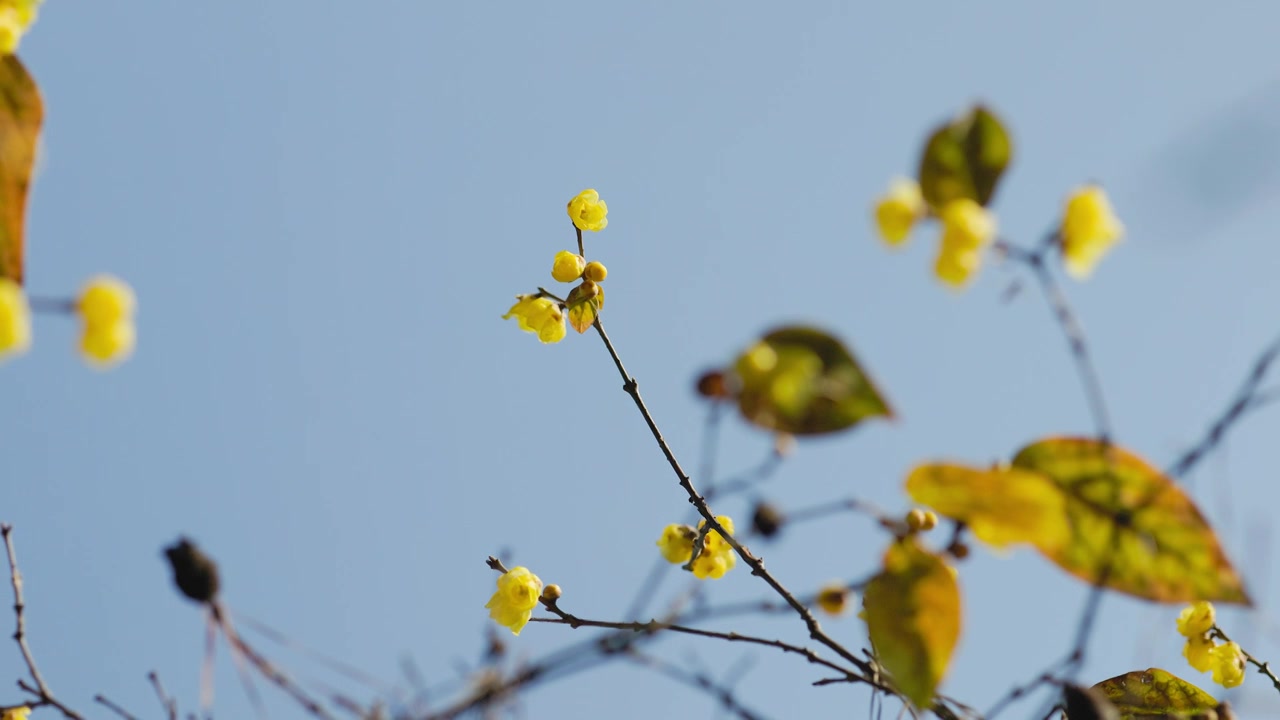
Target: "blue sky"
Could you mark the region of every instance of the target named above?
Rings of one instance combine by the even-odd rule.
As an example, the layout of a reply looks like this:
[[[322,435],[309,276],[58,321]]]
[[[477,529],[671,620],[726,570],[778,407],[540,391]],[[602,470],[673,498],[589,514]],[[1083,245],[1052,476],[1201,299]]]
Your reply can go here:
[[[704,409],[691,392],[692,379],[777,323],[814,322],[846,339],[882,385],[901,420],[802,444],[760,494],[788,509],[850,495],[905,511],[901,480],[914,462],[945,457],[986,463],[1046,434],[1089,432],[1090,419],[1058,330],[1034,293],[1000,302],[1017,270],[990,262],[969,292],[955,295],[930,280],[931,232],[896,253],[874,241],[866,208],[893,176],[912,172],[926,130],[977,99],[991,104],[1013,129],[1018,154],[995,202],[1004,236],[1031,243],[1051,224],[1068,189],[1091,179],[1106,184],[1130,234],[1089,284],[1067,287],[1091,339],[1120,442],[1162,465],[1199,437],[1277,328],[1278,84],[1273,49],[1277,10],[1240,3],[1198,9],[1081,2],[1054,8],[1015,2],[957,5],[811,3],[800,9],[723,3],[618,5],[383,2],[170,3],[51,3],[21,50],[48,104],[43,159],[29,214],[28,284],[35,294],[67,293],[101,270],[127,277],[140,295],[140,344],[134,360],[108,375],[84,369],[72,352],[74,324],[41,317],[33,352],[0,368],[7,475],[0,518],[13,524],[28,585],[30,641],[55,691],[81,709],[100,691],[146,718],[158,715],[144,675],[154,668],[190,709],[196,701],[203,631],[198,611],[172,592],[159,548],[186,532],[220,560],[229,605],[391,682],[411,656],[433,687],[447,685],[481,652],[494,576],[482,560],[499,550],[565,589],[564,607],[587,618],[618,619],[653,559],[658,532],[688,508],[597,340],[588,334],[548,348],[499,319],[514,295],[547,284],[552,255],[572,243],[563,203],[584,187],[596,187],[611,207],[607,231],[589,236],[588,254],[609,266],[604,321],[685,466],[698,467]],[[1030,553],[978,553],[961,568],[967,626],[945,691],[983,707],[1066,649],[1086,590]],[[1279,659],[1273,520],[1278,415],[1262,413],[1240,426],[1188,483],[1247,579],[1259,610],[1223,618],[1259,657]],[[796,658],[674,637],[655,647],[668,660],[721,674],[746,657],[740,698],[771,718],[867,707],[862,689],[808,686],[821,675]],[[616,665],[527,695],[527,717],[713,715],[714,701],[642,670]],[[853,515],[803,527],[761,550],[781,580],[801,591],[870,572],[886,539]],[[1083,676],[1090,681],[1156,665],[1209,685],[1182,662],[1172,609],[1108,596]],[[725,424],[719,466],[727,471],[754,465],[770,441],[734,419]],[[508,647],[531,659],[579,639],[585,631],[534,625]],[[1258,677],[1230,696],[1245,718],[1275,715],[1280,698]],[[715,602],[766,597],[760,582],[738,571],[709,588]],[[219,716],[249,711],[224,651],[218,668]],[[804,629],[790,617],[733,624],[741,630],[802,642]],[[857,645],[862,631],[853,618],[826,623],[836,637]],[[301,658],[271,651],[303,677],[331,677]],[[24,672],[14,650],[0,653],[0,678]],[[749,497],[717,510],[744,516]],[[286,701],[271,699],[277,717],[296,713]]]

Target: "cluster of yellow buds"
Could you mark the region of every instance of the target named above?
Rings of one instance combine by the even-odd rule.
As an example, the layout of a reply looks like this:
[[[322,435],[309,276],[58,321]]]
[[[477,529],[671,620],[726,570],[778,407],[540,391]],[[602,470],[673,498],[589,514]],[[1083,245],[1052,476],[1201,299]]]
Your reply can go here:
[[[37,18],[38,9],[43,0],[0,0],[0,53],[11,54],[17,51],[22,38]]]
[[[566,283],[581,281],[563,301],[543,291],[517,296],[517,301],[502,319],[516,318],[522,330],[535,333],[543,343],[556,343],[563,339],[567,333],[565,322],[567,313],[571,323],[579,333],[591,325],[603,304],[603,291],[599,284],[607,277],[607,268],[597,260],[589,262],[579,253],[564,249],[554,256],[551,273],[556,281]],[[594,189],[588,189],[578,194],[568,203],[567,211],[579,236],[579,248],[581,248],[581,231],[598,231],[607,226],[607,207]]]
[[[663,557],[672,564],[683,564],[699,579],[719,579],[736,565],[737,557],[731,545],[718,531],[712,529],[704,531],[706,523],[703,519],[696,528],[686,525],[672,524],[667,526],[656,543]],[[722,515],[716,517],[717,523],[730,535],[734,535],[734,524],[730,517]],[[695,559],[693,553],[699,535],[703,535],[702,550]]]
[[[91,365],[101,368],[111,367],[129,357],[136,344],[136,329],[134,321],[136,299],[132,290],[126,283],[114,277],[103,275],[90,279],[77,299],[50,303],[49,309],[61,312],[75,312],[82,320],[82,331],[79,344],[82,355]],[[29,349],[32,341],[31,304],[20,285],[8,278],[0,278],[0,358],[20,354]]]
[[[1228,688],[1239,686],[1244,681],[1246,658],[1240,646],[1234,642],[1218,643],[1215,637],[1215,608],[1209,601],[1199,601],[1185,608],[1177,619],[1177,631],[1186,638],[1183,654],[1191,666],[1199,672],[1212,671],[1212,681]]]

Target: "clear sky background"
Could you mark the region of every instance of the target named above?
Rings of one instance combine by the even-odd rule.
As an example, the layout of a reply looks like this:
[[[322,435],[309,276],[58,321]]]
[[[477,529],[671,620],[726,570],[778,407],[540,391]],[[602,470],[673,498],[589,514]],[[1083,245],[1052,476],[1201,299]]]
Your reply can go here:
[[[29,217],[28,285],[35,294],[69,293],[100,270],[129,279],[140,296],[140,344],[134,360],[107,375],[80,366],[72,321],[40,317],[33,352],[0,368],[5,469],[0,518],[13,524],[28,587],[30,641],[46,677],[64,700],[99,717],[98,691],[144,717],[160,716],[144,675],[155,668],[188,710],[196,707],[203,630],[199,610],[173,592],[160,548],[186,532],[220,561],[229,605],[389,682],[402,682],[401,659],[412,657],[432,687],[448,687],[481,652],[494,578],[483,558],[500,551],[565,589],[564,608],[588,618],[619,619],[654,557],[661,527],[686,518],[687,504],[593,335],[545,347],[500,318],[514,295],[548,283],[552,255],[573,242],[563,204],[582,188],[596,187],[610,206],[608,230],[588,237],[588,254],[610,267],[604,321],[685,467],[698,467],[704,409],[690,391],[693,378],[781,321],[811,321],[846,339],[885,389],[901,420],[801,445],[761,494],[790,509],[851,495],[905,511],[901,480],[914,462],[943,457],[986,463],[1042,436],[1093,429],[1061,336],[1036,293],[1000,302],[1017,269],[989,263],[968,293],[951,293],[932,280],[933,232],[892,253],[873,237],[867,207],[893,176],[913,172],[924,133],[974,100],[988,101],[1013,128],[1018,154],[995,203],[1005,237],[1030,244],[1054,222],[1065,192],[1088,179],[1105,183],[1130,234],[1089,283],[1067,287],[1090,336],[1120,441],[1162,466],[1200,437],[1279,326],[1280,92],[1274,34],[1280,10],[1261,4],[1066,3],[866,4],[375,2],[52,2],[21,49],[48,102],[44,152]],[[982,708],[1067,649],[1087,589],[1027,551],[999,557],[979,548],[961,568],[967,624],[945,691]],[[1280,660],[1274,526],[1280,413],[1265,411],[1244,423],[1188,483],[1247,579],[1258,610],[1224,613],[1223,622],[1258,657]],[[673,637],[652,647],[669,661],[737,676],[740,700],[769,717],[864,716],[868,693],[855,687],[809,688],[822,674],[794,656]],[[526,718],[714,717],[715,701],[641,669],[617,664],[526,695]],[[873,571],[886,537],[852,514],[797,528],[775,546],[751,542],[782,581],[802,592]],[[1222,694],[1182,661],[1172,608],[1107,596],[1082,680],[1161,666]],[[748,468],[766,452],[770,439],[735,420],[725,423],[720,468]],[[587,631],[533,624],[508,647],[527,660],[581,639]],[[1280,696],[1254,674],[1229,696],[1247,719],[1277,716]],[[218,663],[218,716],[245,717],[250,711],[224,650]],[[741,568],[709,588],[713,602],[766,598],[768,589]],[[720,625],[803,642],[803,627],[790,616]],[[333,677],[314,664],[259,642],[301,677]],[[863,629],[853,617],[825,622],[835,637],[858,647]],[[0,649],[0,678],[24,674],[16,648]],[[716,508],[744,520],[751,497]],[[270,690],[274,717],[300,713]],[[1030,717],[1036,700],[1005,715]]]

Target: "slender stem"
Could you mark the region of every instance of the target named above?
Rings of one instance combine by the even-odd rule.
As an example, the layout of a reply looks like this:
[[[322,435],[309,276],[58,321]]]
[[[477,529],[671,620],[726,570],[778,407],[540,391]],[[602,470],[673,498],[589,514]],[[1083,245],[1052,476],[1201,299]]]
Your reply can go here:
[[[636,664],[653,670],[675,681],[708,693],[720,703],[726,711],[744,720],[762,720],[762,717],[740,703],[731,688],[718,684],[706,674],[686,671],[654,656],[648,655],[633,648],[628,648],[623,657]]]
[[[126,710],[103,695],[99,694],[94,697],[95,702],[99,703],[113,712],[118,716],[124,720],[139,720]]]
[[[33,312],[39,313],[60,314],[73,314],[76,312],[78,303],[76,299],[61,298],[38,296],[32,296],[28,298],[28,303]]]
[[[639,393],[637,381],[629,374],[597,315],[594,325],[624,382],[623,389],[631,397],[646,423],[650,432],[687,495],[691,503],[706,522],[706,526],[719,532],[735,551],[752,570],[752,574],[761,578],[784,600],[795,610],[805,624],[811,638],[827,647],[858,668],[865,676],[861,680],[874,685],[871,677],[876,673],[872,664],[858,657],[831,638],[824,632],[813,613],[803,604],[765,568],[763,561],[755,556],[734,537],[721,526],[705,500],[698,492],[671,450]]]

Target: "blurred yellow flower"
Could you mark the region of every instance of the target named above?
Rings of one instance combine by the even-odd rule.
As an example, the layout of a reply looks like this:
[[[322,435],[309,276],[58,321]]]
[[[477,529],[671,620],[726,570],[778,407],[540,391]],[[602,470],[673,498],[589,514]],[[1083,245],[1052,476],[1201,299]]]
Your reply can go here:
[[[28,720],[31,709],[25,705],[7,709],[0,713],[0,720]]]
[[[957,250],[962,249],[976,250],[984,248],[994,240],[997,232],[997,225],[995,215],[970,198],[959,198],[948,203],[941,209],[940,218],[943,226],[942,243],[945,248]]]
[[[850,590],[841,583],[832,583],[823,587],[819,592],[816,599],[816,604],[825,612],[833,616],[839,616],[847,610]]]
[[[1200,672],[1208,671],[1212,667],[1211,652],[1215,646],[1215,642],[1206,634],[1188,636],[1183,652],[1183,656],[1193,668]]]
[[[697,536],[697,530],[687,525],[671,524],[665,527],[662,535],[656,543],[660,549],[661,554],[670,564],[683,564],[688,562],[692,555],[693,543]]]
[[[1188,606],[1182,610],[1177,619],[1177,628],[1179,633],[1186,637],[1201,635],[1208,632],[1215,623],[1215,609],[1211,602],[1205,601],[1198,601]]]
[[[1209,652],[1212,662],[1212,681],[1228,688],[1236,687],[1243,683],[1246,666],[1246,660],[1240,646],[1234,642],[1228,642],[1213,648]]]
[[[718,579],[735,566],[737,558],[732,546],[716,530],[709,530],[705,537],[701,554],[692,562],[692,570],[694,575],[700,579]],[[727,516],[716,516],[717,521],[724,530],[731,535],[734,533],[733,521]],[[705,525],[705,520],[699,523],[698,529],[701,530]]]
[[[562,250],[556,254],[553,262],[552,275],[556,281],[566,283],[572,282],[581,277],[586,266],[586,261],[582,256],[567,250]]]
[[[37,9],[43,0],[0,0],[0,53],[9,54],[16,52],[22,38],[37,18]]]
[[[979,250],[960,248],[949,248],[944,244],[940,249],[935,265],[935,274],[938,279],[955,288],[961,288],[965,286],[981,266],[981,254]]]
[[[30,347],[32,336],[30,307],[21,286],[6,278],[0,278],[0,357],[18,354],[26,351]]]
[[[598,231],[604,229],[607,225],[607,206],[605,202],[600,200],[598,192],[593,189],[588,189],[581,192],[569,202],[567,208],[569,216],[577,229],[587,231]]]
[[[510,629],[517,637],[529,620],[542,592],[543,582],[525,567],[515,567],[498,578],[497,583],[497,590],[485,606],[490,610],[490,617],[499,624]]]
[[[503,317],[505,319],[516,318],[521,330],[536,333],[543,344],[557,343],[564,338],[567,332],[563,313],[558,303],[548,298],[532,295],[517,296],[517,301]]]
[[[1089,185],[1075,191],[1067,200],[1059,234],[1066,272],[1077,280],[1086,279],[1093,271],[1098,262],[1123,235],[1124,228],[1115,215],[1104,191],[1096,185]]]
[[[81,339],[81,351],[87,361],[96,366],[105,368],[127,359],[132,353],[136,344],[136,330],[133,317],[136,309],[136,300],[133,289],[126,283],[110,275],[100,275],[88,280],[76,302],[76,309],[83,319],[83,331]]]
[[[925,215],[926,205],[919,185],[913,180],[899,178],[892,182],[887,193],[878,200],[874,209],[874,219],[881,238],[890,246],[899,245],[907,239],[916,221]]]

